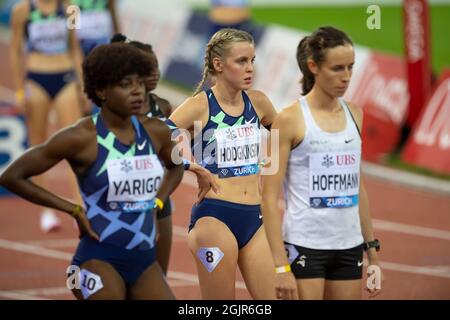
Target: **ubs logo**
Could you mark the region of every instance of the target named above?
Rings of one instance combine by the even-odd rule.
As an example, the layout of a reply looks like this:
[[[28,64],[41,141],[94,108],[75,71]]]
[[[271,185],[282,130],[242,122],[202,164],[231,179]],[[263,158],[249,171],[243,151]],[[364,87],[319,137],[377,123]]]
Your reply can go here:
[[[254,136],[255,132],[253,127],[243,127],[245,128],[241,128],[237,129],[239,137],[243,138],[251,136]]]
[[[131,163],[131,161],[126,159],[125,159],[119,164],[121,165],[121,169],[120,170],[126,173],[128,173],[133,170]]]
[[[234,131],[230,128],[226,130],[226,135],[227,139],[233,140],[237,138],[237,136]]]
[[[331,156],[327,154],[327,155],[323,157],[323,163],[322,161],[321,165],[327,168],[329,168],[335,164],[333,160],[333,156],[332,158]]]
[[[346,154],[344,155],[339,155],[336,157],[337,165],[339,166],[354,165],[356,162],[356,155],[352,154]]]

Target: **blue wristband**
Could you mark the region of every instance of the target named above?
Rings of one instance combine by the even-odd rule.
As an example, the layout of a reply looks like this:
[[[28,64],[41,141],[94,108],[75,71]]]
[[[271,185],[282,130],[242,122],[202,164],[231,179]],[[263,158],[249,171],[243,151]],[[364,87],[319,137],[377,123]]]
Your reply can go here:
[[[189,161],[185,159],[183,159],[183,166],[185,171],[188,171],[190,167],[190,161]]]

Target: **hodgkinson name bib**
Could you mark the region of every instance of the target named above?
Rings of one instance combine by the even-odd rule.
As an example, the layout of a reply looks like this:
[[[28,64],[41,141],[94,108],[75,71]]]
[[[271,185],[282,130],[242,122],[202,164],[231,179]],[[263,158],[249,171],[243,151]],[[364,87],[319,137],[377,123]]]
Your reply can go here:
[[[109,182],[109,186],[107,200],[112,210],[117,210],[119,206],[124,212],[140,212],[149,210],[153,208],[153,203],[154,199],[163,179],[164,171],[162,166],[157,156],[153,155],[145,155],[112,160],[112,159],[107,160],[107,170]]]
[[[346,152],[309,153],[309,176],[310,206],[313,208],[343,208],[357,206],[359,199],[360,161],[361,155],[359,151],[350,151]]]
[[[253,124],[246,124],[238,126],[215,130],[215,135],[217,143],[216,154],[216,159],[219,170],[219,178],[225,178],[237,176],[244,176],[258,173],[258,163],[260,147],[260,142],[261,136],[259,128]]]

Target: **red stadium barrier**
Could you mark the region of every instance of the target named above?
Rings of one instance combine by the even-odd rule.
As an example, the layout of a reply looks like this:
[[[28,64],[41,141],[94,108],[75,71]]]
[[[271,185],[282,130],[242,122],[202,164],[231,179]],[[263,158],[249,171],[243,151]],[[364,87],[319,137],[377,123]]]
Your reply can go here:
[[[363,73],[354,83],[355,88],[345,97],[364,109],[364,123],[362,132],[363,138],[363,158],[372,161],[377,161],[380,157],[392,151],[395,147],[398,141],[400,133],[400,129],[405,120],[408,108],[409,98],[407,87],[406,71],[404,61],[402,58],[387,54],[376,52],[371,52],[369,57],[365,63],[359,68],[363,68]]]
[[[410,128],[413,127],[428,99],[431,92],[431,58],[429,15],[428,0],[404,0],[403,10],[404,22],[404,28],[405,50],[408,74],[408,83],[410,95],[411,96],[408,115],[406,123]]]
[[[420,119],[408,141],[405,149],[402,155],[402,159],[413,164],[431,169],[435,171],[450,174],[450,69],[446,69],[442,74],[435,88],[431,97],[421,115]]]

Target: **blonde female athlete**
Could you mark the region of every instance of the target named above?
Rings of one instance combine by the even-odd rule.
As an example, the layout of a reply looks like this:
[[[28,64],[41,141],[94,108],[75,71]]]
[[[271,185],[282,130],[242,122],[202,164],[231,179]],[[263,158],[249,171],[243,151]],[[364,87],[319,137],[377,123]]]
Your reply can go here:
[[[288,299],[360,299],[363,258],[363,249],[367,252],[369,265],[379,266],[378,256],[379,242],[374,238],[369,210],[368,199],[360,173],[362,110],[341,98],[349,85],[355,58],[352,42],[345,33],[332,27],[322,27],[309,36],[302,39],[297,48],[297,61],[303,74],[303,97],[280,112],[272,125],[272,130],[279,130],[279,170],[275,175],[263,177],[263,196],[262,209],[265,221],[265,226],[277,270],[275,285],[277,298]],[[277,205],[283,180],[286,206],[282,234],[279,210]],[[376,295],[380,290],[374,289]]]
[[[271,103],[263,93],[250,89],[253,78],[253,65],[255,54],[253,38],[246,32],[233,29],[221,29],[211,38],[206,49],[203,78],[193,96],[176,109],[167,122],[170,127],[189,130],[192,138],[192,151],[196,162],[214,174],[215,179],[221,190],[220,194],[210,191],[206,194],[206,198],[193,207],[189,229],[188,244],[196,262],[203,299],[234,299],[236,269],[238,265],[251,296],[256,299],[270,299],[275,297],[273,290],[274,267],[262,223],[260,212],[261,195],[259,191],[258,160],[260,144],[260,125],[270,127],[276,113]],[[208,76],[215,76],[216,82],[213,88],[200,92],[201,88]]]
[[[10,59],[13,81],[15,86],[17,103],[20,109],[25,111],[28,130],[28,140],[31,147],[44,142],[47,137],[48,119],[49,111],[53,108],[56,112],[60,128],[73,123],[81,117],[81,108],[79,103],[80,85],[76,78],[81,79],[81,65],[82,55],[77,41],[72,30],[67,29],[65,2],[58,0],[23,0],[14,7],[12,15],[12,30],[10,50]],[[75,199],[80,200],[74,177],[70,174]],[[43,187],[47,187],[43,177],[34,177],[35,181]],[[26,55],[23,55],[25,43]]]

